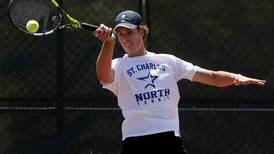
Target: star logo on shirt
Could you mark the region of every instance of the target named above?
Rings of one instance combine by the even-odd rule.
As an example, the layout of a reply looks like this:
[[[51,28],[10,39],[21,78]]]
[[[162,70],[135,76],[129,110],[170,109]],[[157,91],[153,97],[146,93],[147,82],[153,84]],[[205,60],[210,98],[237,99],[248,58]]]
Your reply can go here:
[[[159,77],[154,75],[153,75],[149,72],[147,76],[138,78],[136,79],[140,80],[148,82],[149,83],[145,86],[145,90],[148,86],[153,86],[151,87],[156,88],[155,83],[154,85],[154,81]]]

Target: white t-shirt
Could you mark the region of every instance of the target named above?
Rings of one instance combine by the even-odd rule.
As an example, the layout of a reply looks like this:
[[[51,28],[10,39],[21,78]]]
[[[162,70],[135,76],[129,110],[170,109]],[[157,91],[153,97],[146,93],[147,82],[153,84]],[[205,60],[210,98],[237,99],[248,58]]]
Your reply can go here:
[[[198,66],[194,66],[190,63],[180,59],[172,55],[164,54],[156,54],[148,51],[146,55],[135,57],[128,57],[126,53],[123,58],[117,58],[112,61],[112,66],[115,71],[114,81],[109,84],[103,85],[103,87],[113,92],[117,96],[119,108],[121,108],[124,119],[122,126],[122,139],[133,136],[139,136],[158,133],[160,132],[171,131],[180,132],[179,127],[178,104],[180,97],[177,82],[181,79],[185,79],[192,80],[193,76],[199,67]]]

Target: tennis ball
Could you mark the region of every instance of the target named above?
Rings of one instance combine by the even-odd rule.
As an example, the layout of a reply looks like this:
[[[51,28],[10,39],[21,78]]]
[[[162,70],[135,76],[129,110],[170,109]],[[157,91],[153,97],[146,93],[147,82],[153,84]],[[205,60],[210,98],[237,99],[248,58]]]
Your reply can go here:
[[[39,23],[35,20],[29,20],[26,25],[26,28],[28,32],[34,33],[38,31],[39,27]]]

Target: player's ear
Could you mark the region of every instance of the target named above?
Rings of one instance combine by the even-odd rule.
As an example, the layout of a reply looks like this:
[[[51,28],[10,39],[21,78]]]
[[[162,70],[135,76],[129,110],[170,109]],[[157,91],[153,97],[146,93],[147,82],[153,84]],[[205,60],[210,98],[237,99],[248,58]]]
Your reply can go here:
[[[138,28],[139,33],[143,36],[145,35],[145,30],[141,28]]]

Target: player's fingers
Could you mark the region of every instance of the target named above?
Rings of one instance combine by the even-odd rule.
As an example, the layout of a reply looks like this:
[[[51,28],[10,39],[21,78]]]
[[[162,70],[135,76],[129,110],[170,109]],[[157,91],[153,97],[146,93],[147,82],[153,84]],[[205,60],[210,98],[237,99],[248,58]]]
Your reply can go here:
[[[104,38],[108,40],[109,38],[110,40],[112,29],[108,27],[105,29]]]
[[[98,37],[98,30],[99,28],[96,29],[96,30],[92,32],[95,37]]]
[[[253,81],[255,84],[263,86],[264,84],[265,86],[266,81],[264,80],[257,80]]]
[[[111,41],[115,39],[112,37],[111,36],[112,32],[112,28],[106,27],[102,28],[101,40],[102,39],[104,41]]]
[[[253,84],[263,86],[266,82],[266,80],[263,80],[252,78],[247,77],[242,75],[238,75],[235,80],[234,83],[234,84],[238,86],[239,85],[246,85]]]
[[[99,28],[97,29],[93,32],[94,36],[98,38],[99,40],[104,41],[108,40],[110,36],[110,31],[111,33],[112,29],[108,27],[103,24],[100,24]]]
[[[93,33],[94,36],[98,38],[100,37],[100,32],[102,28],[102,23]]]
[[[103,27],[101,32],[102,38],[106,39],[108,35],[107,28],[105,27]]]
[[[112,32],[112,28],[109,28],[109,26],[106,30],[106,32],[110,35],[108,35],[109,37]]]
[[[265,80],[252,79],[247,81],[242,81],[241,85],[242,84],[244,85],[253,84],[262,86],[267,82]]]

